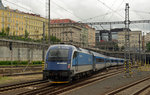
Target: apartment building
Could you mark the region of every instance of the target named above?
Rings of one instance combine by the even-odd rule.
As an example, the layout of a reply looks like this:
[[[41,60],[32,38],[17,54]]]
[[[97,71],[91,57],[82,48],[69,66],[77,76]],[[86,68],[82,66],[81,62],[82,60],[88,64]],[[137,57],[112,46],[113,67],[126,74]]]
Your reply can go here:
[[[147,33],[145,36],[145,43],[146,45],[149,41],[150,43],[150,33]]]
[[[86,25],[80,24],[72,20],[68,19],[52,19],[51,22],[50,29],[50,33],[52,36],[56,36],[57,38],[61,39],[62,42],[71,42],[85,46],[89,45],[90,42],[92,46],[93,45],[95,45],[92,43],[95,43],[95,30],[90,27]]]
[[[95,38],[96,38],[95,34],[96,30],[94,28],[88,27],[87,26],[88,30],[88,44],[91,46],[95,46],[95,41],[96,43]]]
[[[2,29],[7,30],[5,29],[9,27],[10,31],[9,34],[12,35],[21,36],[25,36],[25,32],[26,30],[29,34],[29,37],[33,39],[41,39],[44,31],[43,30],[43,24],[45,24],[45,35],[48,36],[48,19],[44,18],[39,15],[28,13],[22,12],[18,10],[13,10],[8,7],[4,7],[1,0],[0,1],[0,31],[1,33]],[[95,30],[87,25],[81,24],[78,23],[72,20],[68,19],[51,19],[50,30],[50,35],[54,36],[61,40],[63,42],[73,42],[79,44],[86,45],[84,46],[90,45],[95,46]]]
[[[3,28],[5,31],[8,26],[10,30],[9,34],[11,35],[22,36],[26,35],[25,34],[25,31],[26,29],[29,34],[29,37],[35,39],[40,39],[42,38],[43,30],[43,23],[44,21],[45,23],[46,19],[42,17],[40,17],[40,15],[33,14],[29,13],[25,13],[18,10],[13,10],[8,7],[4,7],[1,0],[0,1],[0,32]]]
[[[129,36],[130,42],[130,46],[131,50],[134,49],[139,50],[139,39],[140,41],[140,47],[142,47],[142,32],[140,31],[131,31],[129,32],[130,38]],[[121,31],[123,32],[118,32],[118,45],[121,49],[121,47],[125,47],[125,31]]]

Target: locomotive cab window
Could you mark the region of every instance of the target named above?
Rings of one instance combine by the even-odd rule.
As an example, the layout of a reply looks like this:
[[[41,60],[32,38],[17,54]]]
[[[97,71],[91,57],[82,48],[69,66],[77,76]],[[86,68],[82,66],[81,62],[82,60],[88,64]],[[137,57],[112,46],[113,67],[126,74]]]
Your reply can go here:
[[[48,56],[48,61],[67,61],[68,57],[69,50],[65,49],[53,49],[49,51]]]

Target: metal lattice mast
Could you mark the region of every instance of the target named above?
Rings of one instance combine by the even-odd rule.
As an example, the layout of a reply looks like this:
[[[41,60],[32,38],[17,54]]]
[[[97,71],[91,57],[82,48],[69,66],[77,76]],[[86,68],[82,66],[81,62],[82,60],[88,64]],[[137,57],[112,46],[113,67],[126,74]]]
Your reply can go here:
[[[50,0],[48,0],[48,32],[49,44],[50,42]]]
[[[130,40],[129,27],[130,23],[129,16],[129,5],[130,4],[126,3],[125,14],[125,53],[124,58],[125,56],[126,63],[125,70],[126,68],[126,73],[129,73],[130,69],[129,71],[129,67],[130,63],[129,65],[130,59]]]

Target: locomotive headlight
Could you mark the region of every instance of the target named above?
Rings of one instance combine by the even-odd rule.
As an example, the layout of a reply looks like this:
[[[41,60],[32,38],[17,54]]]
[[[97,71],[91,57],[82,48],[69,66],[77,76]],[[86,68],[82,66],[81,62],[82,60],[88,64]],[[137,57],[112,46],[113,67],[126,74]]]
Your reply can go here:
[[[71,65],[69,63],[68,65],[68,69],[70,69]]]

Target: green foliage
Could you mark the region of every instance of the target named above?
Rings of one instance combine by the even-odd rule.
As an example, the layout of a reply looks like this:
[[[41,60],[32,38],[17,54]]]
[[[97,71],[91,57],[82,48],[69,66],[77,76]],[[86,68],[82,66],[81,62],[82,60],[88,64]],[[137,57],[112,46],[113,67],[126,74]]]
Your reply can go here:
[[[50,36],[50,40],[52,43],[57,42],[61,42],[61,40],[54,36]],[[47,35],[46,34],[45,39],[48,43],[49,39]],[[42,37],[42,39],[43,39],[43,38]]]
[[[2,28],[2,34],[6,33],[5,32],[4,28]]]
[[[6,34],[4,28],[2,28],[2,32],[0,32],[0,34],[2,37],[6,36]]]
[[[116,43],[114,46],[115,51],[118,51],[119,49],[119,47]]]
[[[123,46],[122,45],[121,50],[124,50],[126,48]]]
[[[53,42],[60,42],[60,39],[59,39],[54,36],[50,36],[50,41]]]
[[[27,30],[25,30],[25,34],[24,37],[20,36],[18,36],[14,33],[16,32],[14,30],[13,35],[9,35],[10,29],[8,26],[6,29],[6,32],[4,28],[1,30],[3,32],[0,32],[0,37],[2,37],[16,40],[30,41],[37,42],[42,42],[43,40],[43,38],[38,40],[36,40],[29,38],[29,32],[28,34]],[[54,36],[50,36],[50,39],[52,43],[56,42],[60,42],[62,41]],[[46,34],[45,38],[45,41],[48,42],[49,40],[48,41],[48,36]]]
[[[15,36],[15,30],[13,33],[13,36]]]
[[[12,64],[15,65],[27,65],[28,63],[28,61],[13,61]],[[0,61],[0,65],[11,65],[11,61]],[[42,61],[33,61],[32,63],[33,65],[38,64],[42,64]]]
[[[148,42],[146,46],[148,52],[150,52],[150,42]]]
[[[27,39],[29,35],[30,34],[26,31],[28,30],[25,30],[25,39]]]
[[[9,36],[10,28],[8,26],[6,29],[2,28],[2,32],[0,32],[0,34],[2,37],[7,36]],[[6,30],[6,31],[5,32],[5,30]]]
[[[6,29],[6,36],[9,36],[10,28],[8,26]]]
[[[33,61],[32,64],[42,64],[42,61]]]

